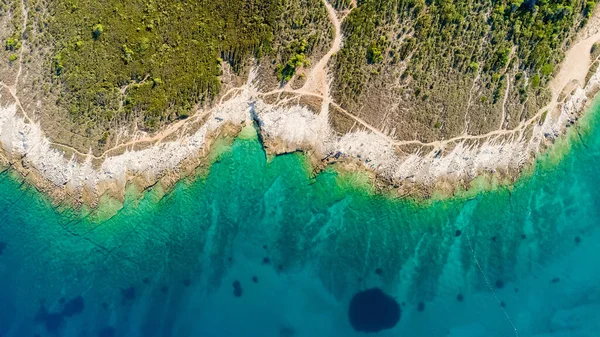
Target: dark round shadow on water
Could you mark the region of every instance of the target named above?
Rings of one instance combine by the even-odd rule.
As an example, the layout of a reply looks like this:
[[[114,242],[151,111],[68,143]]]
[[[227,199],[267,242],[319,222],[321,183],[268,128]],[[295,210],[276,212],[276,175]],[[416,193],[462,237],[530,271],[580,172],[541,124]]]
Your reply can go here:
[[[378,332],[382,330],[393,328],[397,324],[400,319],[401,311],[399,304],[395,299],[388,295],[378,288],[372,288],[358,293],[354,295],[350,303],[349,310],[349,316],[350,322],[354,330],[360,332]]]

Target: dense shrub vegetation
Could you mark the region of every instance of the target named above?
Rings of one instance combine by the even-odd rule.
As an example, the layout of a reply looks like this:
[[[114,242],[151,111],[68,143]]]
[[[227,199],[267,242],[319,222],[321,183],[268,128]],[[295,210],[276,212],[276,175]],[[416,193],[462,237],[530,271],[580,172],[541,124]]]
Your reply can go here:
[[[436,111],[445,111],[446,115],[453,114],[465,113],[467,96],[457,94],[456,106],[449,106],[453,91],[469,92],[472,85],[482,89],[475,92],[472,101],[482,115],[487,111],[498,111],[510,79],[511,85],[507,98],[524,105],[529,96],[536,96],[546,84],[563,55],[563,50],[576,29],[584,24],[595,6],[595,1],[575,0],[566,1],[546,0],[471,1],[459,0],[361,0],[346,20],[343,28],[346,40],[343,49],[338,53],[335,67],[336,77],[335,87],[337,100],[356,111],[366,104],[362,97],[369,96],[372,83],[380,82],[382,87],[394,87],[399,90],[389,93],[396,107],[418,110],[420,116],[428,115],[432,126],[438,124],[444,115],[435,117]],[[514,116],[515,121],[525,116]],[[345,1],[338,1],[341,8]],[[460,131],[457,125],[455,131]]]
[[[129,121],[135,118],[140,127],[152,130],[167,121],[188,116],[195,104],[209,103],[220,92],[222,63],[228,62],[234,71],[240,73],[249,59],[271,59],[282,64],[279,76],[286,79],[292,75],[296,66],[308,64],[308,57],[317,43],[327,44],[327,29],[314,29],[314,26],[325,27],[328,18],[320,0],[260,0],[238,1],[208,0],[193,1],[141,0],[124,1],[116,0],[99,1],[85,0],[51,0],[47,8],[50,12],[49,29],[55,43],[51,66],[54,83],[62,86],[62,95],[58,104],[68,111],[73,120],[85,123],[101,124],[115,120]],[[7,49],[15,44],[7,42]]]

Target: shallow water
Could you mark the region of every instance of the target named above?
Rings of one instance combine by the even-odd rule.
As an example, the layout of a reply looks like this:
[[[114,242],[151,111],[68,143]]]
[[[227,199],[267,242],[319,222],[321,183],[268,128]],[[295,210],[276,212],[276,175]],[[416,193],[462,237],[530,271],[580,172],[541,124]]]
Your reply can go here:
[[[159,185],[143,195],[131,190],[121,210],[108,201],[96,212],[56,210],[42,195],[7,172],[0,174],[0,336],[259,336],[263,337],[320,336],[358,336],[348,321],[348,304],[355,293],[377,286],[401,304],[401,319],[394,328],[377,333],[381,336],[503,336],[600,336],[600,113],[589,113],[576,133],[541,158],[533,171],[510,188],[500,187],[447,200],[415,202],[370,194],[367,179],[357,174],[339,174],[332,169],[312,177],[301,154],[279,156],[268,162],[257,138],[248,130],[220,154],[208,173],[180,183],[165,196]]]

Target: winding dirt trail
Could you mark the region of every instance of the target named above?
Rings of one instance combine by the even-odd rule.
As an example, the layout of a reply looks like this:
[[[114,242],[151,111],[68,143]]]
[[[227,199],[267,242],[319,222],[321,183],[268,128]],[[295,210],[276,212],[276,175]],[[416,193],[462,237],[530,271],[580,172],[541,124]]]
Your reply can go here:
[[[333,7],[327,0],[322,0],[327,10],[328,16],[334,28],[334,32],[335,36],[330,49],[311,70],[304,85],[298,92],[315,93],[325,97],[329,97],[329,84],[327,80],[328,70],[328,64],[332,56],[341,49],[343,38],[341,27],[342,22],[349,13],[349,11],[339,20],[336,10]]]

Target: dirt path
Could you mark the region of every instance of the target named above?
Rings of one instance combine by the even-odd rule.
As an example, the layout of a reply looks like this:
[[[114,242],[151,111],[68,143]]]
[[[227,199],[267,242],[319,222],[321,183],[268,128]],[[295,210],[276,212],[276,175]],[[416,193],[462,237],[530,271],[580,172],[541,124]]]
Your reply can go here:
[[[344,20],[350,13],[353,9],[357,7],[356,1],[352,1],[349,9],[342,12],[341,18],[338,18],[338,13],[327,0],[322,1],[327,10],[329,19],[334,28],[334,39],[330,49],[311,70],[304,85],[296,93],[319,94],[323,99],[320,114],[322,118],[328,119],[328,113],[329,105],[333,100],[330,95],[330,86],[331,82],[328,78],[328,65],[331,57],[341,49],[343,40],[342,30],[341,26]],[[283,89],[290,90],[290,86]]]
[[[507,123],[506,118],[507,120],[506,106],[506,102],[507,104],[510,88],[510,76],[508,76],[507,79],[507,86],[505,92],[505,93],[502,104],[502,114],[499,129],[504,129],[504,128]]]
[[[342,44],[342,39],[341,24],[346,15],[340,19],[338,19],[336,10],[333,7],[327,0],[322,0],[327,10],[329,18],[334,28],[334,32],[335,36],[330,49],[311,70],[304,85],[300,90],[306,92],[316,93],[325,97],[329,97],[329,83],[327,82],[328,64],[333,54],[338,52],[341,48]]]

